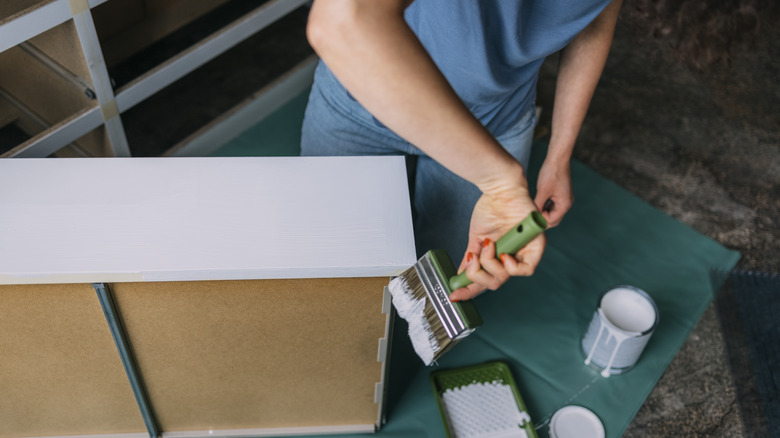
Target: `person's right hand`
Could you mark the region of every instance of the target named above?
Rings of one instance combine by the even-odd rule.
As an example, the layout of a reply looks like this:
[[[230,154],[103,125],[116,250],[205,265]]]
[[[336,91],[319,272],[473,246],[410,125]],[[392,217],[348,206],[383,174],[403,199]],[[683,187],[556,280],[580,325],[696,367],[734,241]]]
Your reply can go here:
[[[474,207],[471,220],[467,250],[461,263],[458,272],[466,271],[466,275],[473,283],[466,287],[455,290],[450,296],[451,301],[459,301],[473,298],[488,289],[496,290],[512,276],[529,276],[533,273],[541,258],[547,242],[543,232],[514,254],[496,254],[495,242],[537,208],[529,195],[526,182],[523,175],[517,175],[514,181],[484,191]]]
[[[548,228],[552,228],[558,225],[571,207],[574,201],[572,189],[570,165],[568,159],[556,162],[547,158],[541,167],[538,179],[535,203],[547,221]]]

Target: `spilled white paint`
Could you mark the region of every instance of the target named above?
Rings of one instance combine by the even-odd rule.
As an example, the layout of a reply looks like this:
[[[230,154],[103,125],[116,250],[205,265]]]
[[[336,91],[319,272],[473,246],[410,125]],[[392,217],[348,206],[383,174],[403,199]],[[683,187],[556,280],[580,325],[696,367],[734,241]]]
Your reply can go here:
[[[618,353],[621,349],[623,342],[631,337],[631,335],[611,328],[607,324],[602,324],[597,335],[592,348],[585,361],[586,366],[590,364],[593,358],[594,353],[599,350],[597,348],[602,337],[602,333],[606,334],[607,338],[603,342],[605,345],[614,344],[608,351],[609,359],[601,366],[604,368],[601,372],[602,377],[609,377],[612,372],[613,365]]]

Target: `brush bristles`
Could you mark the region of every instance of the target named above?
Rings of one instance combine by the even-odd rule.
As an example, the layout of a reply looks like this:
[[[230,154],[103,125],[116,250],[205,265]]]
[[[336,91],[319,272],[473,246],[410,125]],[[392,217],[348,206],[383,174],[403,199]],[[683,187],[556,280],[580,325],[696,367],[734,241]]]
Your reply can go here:
[[[414,267],[412,267],[393,279],[388,286],[393,299],[393,303],[399,315],[408,322],[410,339],[416,352],[426,365],[430,365],[440,357],[456,343],[448,335],[429,298],[427,293]]]
[[[430,300],[426,298],[425,311],[424,317],[429,322],[430,326],[431,336],[433,336],[435,345],[437,346],[434,350],[433,362],[435,361],[453,346],[456,342],[451,339],[448,335]]]

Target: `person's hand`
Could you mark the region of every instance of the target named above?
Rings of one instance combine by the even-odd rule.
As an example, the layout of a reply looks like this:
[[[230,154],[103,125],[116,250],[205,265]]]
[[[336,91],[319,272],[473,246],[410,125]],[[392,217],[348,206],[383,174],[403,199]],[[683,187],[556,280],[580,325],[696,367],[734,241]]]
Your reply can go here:
[[[573,197],[571,181],[569,160],[559,163],[554,163],[546,160],[541,168],[537,183],[537,193],[534,201],[537,207],[547,221],[549,228],[555,227],[560,223],[564,216],[573,204]]]
[[[466,253],[460,265],[458,272],[466,271],[468,277],[473,283],[466,287],[455,290],[450,296],[451,301],[455,302],[473,298],[487,289],[495,290],[507,281],[512,276],[528,276],[533,273],[540,260],[546,244],[544,233],[540,234],[515,254],[500,254],[500,260],[496,258],[495,241],[536,209],[527,189],[524,178],[520,174],[519,179],[510,187],[503,187],[495,190],[485,191],[476,204],[472,215],[469,233],[469,241]]]

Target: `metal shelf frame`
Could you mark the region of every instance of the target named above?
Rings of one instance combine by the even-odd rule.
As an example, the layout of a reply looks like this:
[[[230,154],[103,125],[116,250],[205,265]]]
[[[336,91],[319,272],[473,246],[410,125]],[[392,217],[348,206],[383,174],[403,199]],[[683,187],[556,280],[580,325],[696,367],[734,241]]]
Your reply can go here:
[[[76,27],[80,45],[90,74],[91,87],[98,102],[98,107],[88,108],[70,116],[7,152],[0,157],[46,157],[100,126],[105,126],[108,139],[108,155],[128,158],[131,154],[122,123],[121,114],[181,78],[303,5],[308,4],[309,0],[271,0],[148,72],[115,92],[112,87],[90,9],[111,0],[52,0],[42,5],[38,5],[0,21],[0,52],[20,44],[71,19]],[[287,89],[291,96],[311,84],[309,74]],[[261,110],[257,120],[264,116]],[[262,91],[259,96],[255,92],[255,97],[262,98]]]

